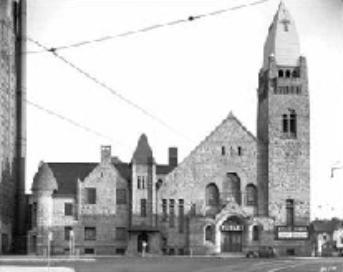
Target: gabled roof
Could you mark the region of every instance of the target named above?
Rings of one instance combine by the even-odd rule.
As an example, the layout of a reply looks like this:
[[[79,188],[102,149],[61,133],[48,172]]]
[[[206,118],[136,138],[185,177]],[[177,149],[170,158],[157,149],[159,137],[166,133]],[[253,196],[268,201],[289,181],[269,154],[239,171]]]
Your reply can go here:
[[[169,173],[175,168],[174,166],[166,165],[156,165],[156,174],[159,175],[165,175]]]
[[[118,171],[122,177],[128,181],[131,179],[131,173],[132,175],[131,166],[129,163],[125,163],[119,162],[121,163],[113,163],[114,166]]]
[[[148,142],[147,136],[144,134],[142,134],[139,139],[138,142],[137,146],[132,158],[132,162],[135,163],[140,164],[144,164],[151,163],[153,160],[153,155],[152,150]]]
[[[297,66],[300,55],[300,45],[299,40],[294,21],[290,13],[283,2],[281,2],[275,15],[272,24],[270,25],[268,35],[264,47],[264,57],[263,68],[266,69],[268,68],[268,60],[269,56],[274,56],[277,65],[284,66]]]
[[[230,120],[232,120],[236,122],[252,139],[253,140],[257,142],[257,140],[255,136],[236,118],[232,111],[230,111],[227,117],[216,127],[215,128],[209,135],[205,137],[205,139],[198,144],[189,155],[189,156],[192,154],[205,142],[221,128],[224,124]]]
[[[58,187],[56,194],[76,194],[77,182],[78,179],[82,180],[86,178],[89,174],[99,163],[77,163],[69,162],[67,163],[48,163],[48,164],[54,175],[56,179]]]
[[[189,158],[210,138],[226,123],[230,121],[234,121],[250,138],[253,141],[257,143],[258,141],[256,137],[239,121],[233,113],[231,110],[230,112],[226,118],[216,127],[215,128],[209,135],[204,138],[204,140],[199,143],[189,154],[178,166],[174,168],[171,172],[174,172],[174,170],[177,170],[180,166],[184,164],[185,161]]]

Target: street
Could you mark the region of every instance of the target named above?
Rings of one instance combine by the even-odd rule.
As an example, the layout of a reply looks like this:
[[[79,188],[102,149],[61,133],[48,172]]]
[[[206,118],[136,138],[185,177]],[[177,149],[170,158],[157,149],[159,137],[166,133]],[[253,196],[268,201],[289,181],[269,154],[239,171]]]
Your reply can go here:
[[[96,259],[64,260],[52,260],[50,272],[59,271],[96,272],[192,272],[235,272],[239,271],[248,272],[308,272],[339,272],[343,271],[343,258],[287,258],[265,259],[226,258],[206,257],[148,257],[144,258],[134,257],[101,257]],[[12,272],[13,271],[19,272],[42,271],[48,271],[46,260],[28,259],[13,259],[2,257],[0,260],[0,271]]]

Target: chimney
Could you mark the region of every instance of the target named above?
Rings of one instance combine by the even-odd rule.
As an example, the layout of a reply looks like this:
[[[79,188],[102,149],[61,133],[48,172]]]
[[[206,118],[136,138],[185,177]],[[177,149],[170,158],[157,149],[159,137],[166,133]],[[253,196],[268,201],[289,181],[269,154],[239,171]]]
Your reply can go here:
[[[176,167],[178,163],[178,149],[175,147],[169,147],[168,154],[169,152],[169,166]]]
[[[101,162],[104,163],[104,162],[107,163],[111,163],[111,146],[106,145],[102,145],[101,148]]]

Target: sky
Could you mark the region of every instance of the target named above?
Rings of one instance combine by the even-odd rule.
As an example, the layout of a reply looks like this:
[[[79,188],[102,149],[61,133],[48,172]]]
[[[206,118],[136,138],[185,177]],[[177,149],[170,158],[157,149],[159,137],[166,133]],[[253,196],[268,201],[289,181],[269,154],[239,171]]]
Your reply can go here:
[[[40,162],[98,162],[100,158],[100,145],[112,145],[112,156],[119,156],[122,161],[130,161],[140,135],[146,132],[157,163],[167,163],[167,149],[171,146],[178,146],[180,162],[231,112],[256,136],[258,70],[262,67],[263,47],[269,26],[279,4],[279,0],[269,0],[262,3],[184,23],[157,28],[153,30],[59,51],[60,55],[80,67],[123,96],[146,110],[164,123],[156,121],[74,70],[50,53],[29,53],[42,50],[33,43],[28,42],[27,67],[27,96],[29,100],[108,137],[103,137],[82,129],[29,105],[27,107],[27,191]],[[283,0],[294,18],[300,39],[301,52],[308,60],[311,115],[311,213],[312,219],[335,216],[343,218],[343,203],[341,195],[343,191],[343,169],[335,171],[334,178],[329,177],[332,165],[343,166],[343,128],[341,120],[343,113],[343,9],[341,0]],[[127,32],[211,12],[254,2],[245,0],[41,0],[29,0],[28,5],[28,36],[48,47],[55,47]]]

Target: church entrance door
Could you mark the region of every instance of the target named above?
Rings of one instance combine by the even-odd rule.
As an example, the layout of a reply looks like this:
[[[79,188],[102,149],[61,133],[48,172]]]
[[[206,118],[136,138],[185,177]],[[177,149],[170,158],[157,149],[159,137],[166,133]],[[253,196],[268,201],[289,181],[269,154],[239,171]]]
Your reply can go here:
[[[222,232],[222,252],[241,252],[242,250],[242,232]]]
[[[241,252],[242,250],[242,244],[243,238],[242,240],[244,225],[243,227],[243,222],[238,218],[234,216],[227,219],[221,226],[221,251],[224,252]]]

